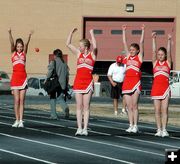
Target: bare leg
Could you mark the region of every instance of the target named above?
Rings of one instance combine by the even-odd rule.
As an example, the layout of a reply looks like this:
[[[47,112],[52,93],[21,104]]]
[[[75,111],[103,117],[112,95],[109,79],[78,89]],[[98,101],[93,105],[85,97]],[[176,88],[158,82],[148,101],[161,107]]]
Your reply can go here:
[[[136,90],[132,96],[132,100],[133,106],[132,104],[133,108],[133,119],[134,125],[137,125],[138,121],[138,104],[139,96],[139,92]]]
[[[126,95],[125,93],[124,97],[127,105],[128,111],[128,116],[130,125],[133,125],[133,112],[132,99],[131,95]]]
[[[126,112],[126,108],[127,104],[126,106],[125,96],[123,94],[122,101],[122,109],[125,109],[125,112]],[[122,113],[123,112],[124,112],[123,110]]]
[[[92,95],[92,91],[90,90],[88,93],[83,95],[83,104],[84,118],[84,129],[87,129],[88,127],[89,120],[90,106],[90,100]]]
[[[20,118],[19,108],[20,104],[20,94],[19,90],[13,90],[14,100],[14,108],[16,120],[18,120],[19,122]]]
[[[78,129],[82,129],[82,116],[83,102],[83,95],[79,93],[77,93],[75,94],[76,102],[76,111],[77,123]]]
[[[161,100],[156,100],[155,98],[154,103],[155,113],[155,117],[156,121],[157,129],[161,129],[161,110],[160,112],[161,104]]]
[[[114,113],[117,113],[118,109],[118,99],[113,99],[114,111]]]
[[[162,129],[166,129],[167,124],[168,120],[168,110],[169,100],[169,96],[168,96],[163,100],[161,102],[161,106],[162,120]]]
[[[22,90],[20,90],[20,104],[19,108],[20,112],[20,120],[23,120],[24,106],[25,99],[26,89]]]

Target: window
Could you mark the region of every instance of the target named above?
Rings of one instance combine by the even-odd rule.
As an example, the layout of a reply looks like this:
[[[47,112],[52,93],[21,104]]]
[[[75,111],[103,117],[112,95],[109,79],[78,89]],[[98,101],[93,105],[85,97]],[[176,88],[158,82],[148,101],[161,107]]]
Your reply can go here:
[[[111,30],[111,34],[114,35],[121,35],[122,34],[122,30]]]
[[[141,35],[142,31],[143,30],[132,30],[132,35]]]
[[[4,73],[2,73],[1,75],[0,73],[0,77],[5,79],[9,79],[8,75]]]
[[[32,87],[35,89],[39,89],[39,80],[38,79],[34,79],[32,83]]]
[[[103,31],[99,29],[95,29],[94,32],[95,35],[102,34],[103,32]]]
[[[40,79],[40,87],[43,88],[44,88],[44,85],[45,79]]]
[[[28,79],[28,87],[32,87],[33,79],[35,78],[32,78]]]
[[[34,88],[35,89],[39,89],[39,80],[35,78],[30,78],[28,81],[28,87]]]
[[[177,83],[179,83],[180,79],[180,76],[179,78],[178,73],[174,72],[171,72],[170,77],[170,84]]]
[[[0,70],[0,77],[4,79],[9,79],[9,78],[8,74],[2,71],[2,73]]]
[[[157,35],[165,35],[165,31],[163,30],[154,30],[151,32],[156,32]]]

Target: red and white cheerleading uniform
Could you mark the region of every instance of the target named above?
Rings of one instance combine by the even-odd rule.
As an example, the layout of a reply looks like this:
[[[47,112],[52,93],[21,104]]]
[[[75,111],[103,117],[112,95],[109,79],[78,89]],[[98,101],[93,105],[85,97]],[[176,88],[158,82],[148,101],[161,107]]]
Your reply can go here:
[[[77,71],[76,76],[74,81],[73,90],[76,93],[88,93],[91,89],[93,92],[93,82],[92,73],[95,62],[93,58],[92,57],[91,53],[89,53],[86,57],[84,54],[80,54],[79,58],[78,56],[77,65]]]
[[[12,55],[11,62],[12,60],[13,69],[13,73],[11,79],[11,89],[24,89],[27,85],[27,76],[25,68],[26,58],[26,56],[24,52],[18,53],[19,52],[14,52]]]
[[[140,78],[141,80],[141,73],[140,68],[142,64],[142,63],[139,59],[138,55],[134,56],[130,56],[125,60],[127,60],[126,63],[126,71],[124,80],[122,88],[122,94],[128,94],[132,93],[136,90],[138,90],[140,94],[141,89],[142,91],[141,83]]]
[[[165,99],[166,97],[166,96],[170,95],[169,78],[170,72],[170,68],[167,63],[167,61],[162,62],[158,61],[157,60],[155,67],[153,69],[154,78],[151,92],[152,99]]]

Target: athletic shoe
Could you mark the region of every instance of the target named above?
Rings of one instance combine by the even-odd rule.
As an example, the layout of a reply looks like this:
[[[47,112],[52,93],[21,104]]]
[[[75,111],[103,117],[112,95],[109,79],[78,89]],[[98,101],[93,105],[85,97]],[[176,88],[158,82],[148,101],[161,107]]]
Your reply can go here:
[[[58,120],[58,116],[50,116],[50,119],[54,120]]]
[[[126,132],[131,133],[133,128],[132,124],[131,127],[130,125],[128,129],[126,129]]]
[[[18,127],[21,128],[25,127],[24,126],[22,119],[21,121],[20,119]]]
[[[126,111],[122,111],[120,114],[120,115],[125,116],[127,116],[127,112]]]
[[[139,131],[137,125],[134,125],[131,131],[131,132],[136,133]]]
[[[122,113],[127,114],[127,113],[126,109],[122,108]]]
[[[116,111],[114,111],[114,115],[117,116],[118,114],[118,112]]]
[[[127,115],[127,112],[126,111],[122,111],[123,114],[126,115]]]
[[[78,128],[75,134],[75,136],[80,135],[82,135],[82,129]]]
[[[156,133],[155,132],[155,136],[160,136],[158,137],[162,136],[162,132],[161,129],[158,129]]]
[[[169,134],[165,128],[163,131],[162,129],[162,135],[160,136],[164,137],[168,137],[169,135]]]
[[[19,124],[19,121],[17,120],[13,123],[12,127],[16,127],[17,128]]]
[[[87,129],[83,129],[81,135],[88,136],[88,132]]]

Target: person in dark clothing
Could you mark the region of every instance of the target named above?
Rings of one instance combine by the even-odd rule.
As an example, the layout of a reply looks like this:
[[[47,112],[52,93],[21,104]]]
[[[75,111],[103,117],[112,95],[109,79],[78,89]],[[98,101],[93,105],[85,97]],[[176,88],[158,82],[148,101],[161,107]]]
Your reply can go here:
[[[63,55],[62,51],[59,49],[55,49],[53,53],[55,58],[53,61],[52,60],[48,66],[47,80],[49,78],[50,78],[53,73],[54,66],[54,62],[56,62],[56,72],[58,76],[58,80],[60,85],[60,87],[56,89],[57,90],[51,93],[50,94],[50,106],[51,110],[50,114],[51,114],[50,118],[53,119],[58,119],[58,116],[56,112],[56,102],[58,101],[61,107],[62,108],[65,115],[65,118],[69,118],[69,108],[67,104],[64,99],[64,95],[66,87],[67,87],[69,75],[68,67],[66,63],[64,62]]]

